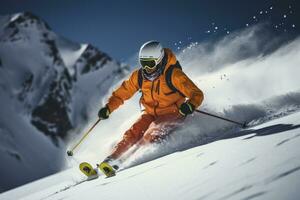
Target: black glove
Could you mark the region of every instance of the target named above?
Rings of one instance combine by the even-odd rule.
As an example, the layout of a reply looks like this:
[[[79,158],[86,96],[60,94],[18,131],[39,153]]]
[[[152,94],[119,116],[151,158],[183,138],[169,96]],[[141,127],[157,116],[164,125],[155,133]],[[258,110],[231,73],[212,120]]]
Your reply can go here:
[[[102,120],[109,118],[110,112],[107,106],[106,106],[102,108],[101,108],[98,113],[98,117]]]
[[[184,102],[186,103],[181,104],[179,109],[179,113],[184,116],[186,116],[193,113],[195,109],[195,106],[192,104],[188,102]]]

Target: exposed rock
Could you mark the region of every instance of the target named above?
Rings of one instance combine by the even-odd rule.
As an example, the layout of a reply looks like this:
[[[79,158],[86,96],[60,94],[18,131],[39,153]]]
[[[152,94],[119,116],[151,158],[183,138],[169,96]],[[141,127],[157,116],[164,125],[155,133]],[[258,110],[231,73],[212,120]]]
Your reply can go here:
[[[86,49],[83,53],[81,57],[80,57],[75,65],[75,68],[80,72],[78,73],[83,74],[95,71],[103,67],[107,62],[113,60],[108,55],[100,51],[96,48],[91,45],[88,45]]]

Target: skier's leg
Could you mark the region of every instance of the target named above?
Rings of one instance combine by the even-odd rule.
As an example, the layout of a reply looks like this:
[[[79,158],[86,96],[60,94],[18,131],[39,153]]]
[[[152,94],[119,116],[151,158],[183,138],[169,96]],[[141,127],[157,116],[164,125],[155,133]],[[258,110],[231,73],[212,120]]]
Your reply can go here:
[[[142,144],[158,142],[158,143],[162,141],[178,127],[183,124],[184,118],[179,114],[176,113],[172,114],[168,114],[160,116],[158,116],[155,120],[149,127],[145,133],[142,142]]]
[[[131,126],[131,128],[127,130],[123,136],[122,140],[116,145],[112,153],[109,157],[116,159],[118,158],[124,153],[133,145],[141,139],[151,123],[154,121],[154,117],[152,115],[146,114],[142,114],[140,118]]]

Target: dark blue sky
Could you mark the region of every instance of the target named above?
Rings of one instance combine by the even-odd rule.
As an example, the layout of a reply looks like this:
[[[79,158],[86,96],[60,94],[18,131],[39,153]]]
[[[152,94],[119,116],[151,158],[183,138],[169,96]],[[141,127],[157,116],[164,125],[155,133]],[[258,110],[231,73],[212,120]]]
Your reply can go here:
[[[147,40],[154,39],[161,41],[164,45],[172,48],[176,48],[175,44],[180,41],[183,45],[193,41],[200,42],[223,34],[227,34],[237,29],[265,20],[269,20],[273,25],[275,31],[282,31],[286,30],[295,33],[299,33],[300,19],[297,0],[227,0],[185,0],[161,1],[155,0],[147,1],[137,0],[125,1],[67,0],[1,0],[0,14],[2,15],[25,11],[29,11],[39,16],[46,21],[55,32],[77,42],[92,44],[120,61],[124,61],[137,52],[141,44]]]

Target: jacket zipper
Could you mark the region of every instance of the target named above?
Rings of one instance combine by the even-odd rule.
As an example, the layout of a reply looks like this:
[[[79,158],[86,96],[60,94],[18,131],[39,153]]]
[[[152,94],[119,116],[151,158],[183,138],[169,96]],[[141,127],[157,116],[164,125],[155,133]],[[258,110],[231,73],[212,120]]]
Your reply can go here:
[[[158,94],[159,96],[160,90],[160,80],[158,80],[157,87],[156,86],[156,91]]]
[[[153,101],[155,105],[154,106],[154,115],[157,116],[156,110],[157,104],[156,106],[156,101],[155,101],[153,93],[154,85],[154,81],[152,82],[151,91],[151,96]]]

